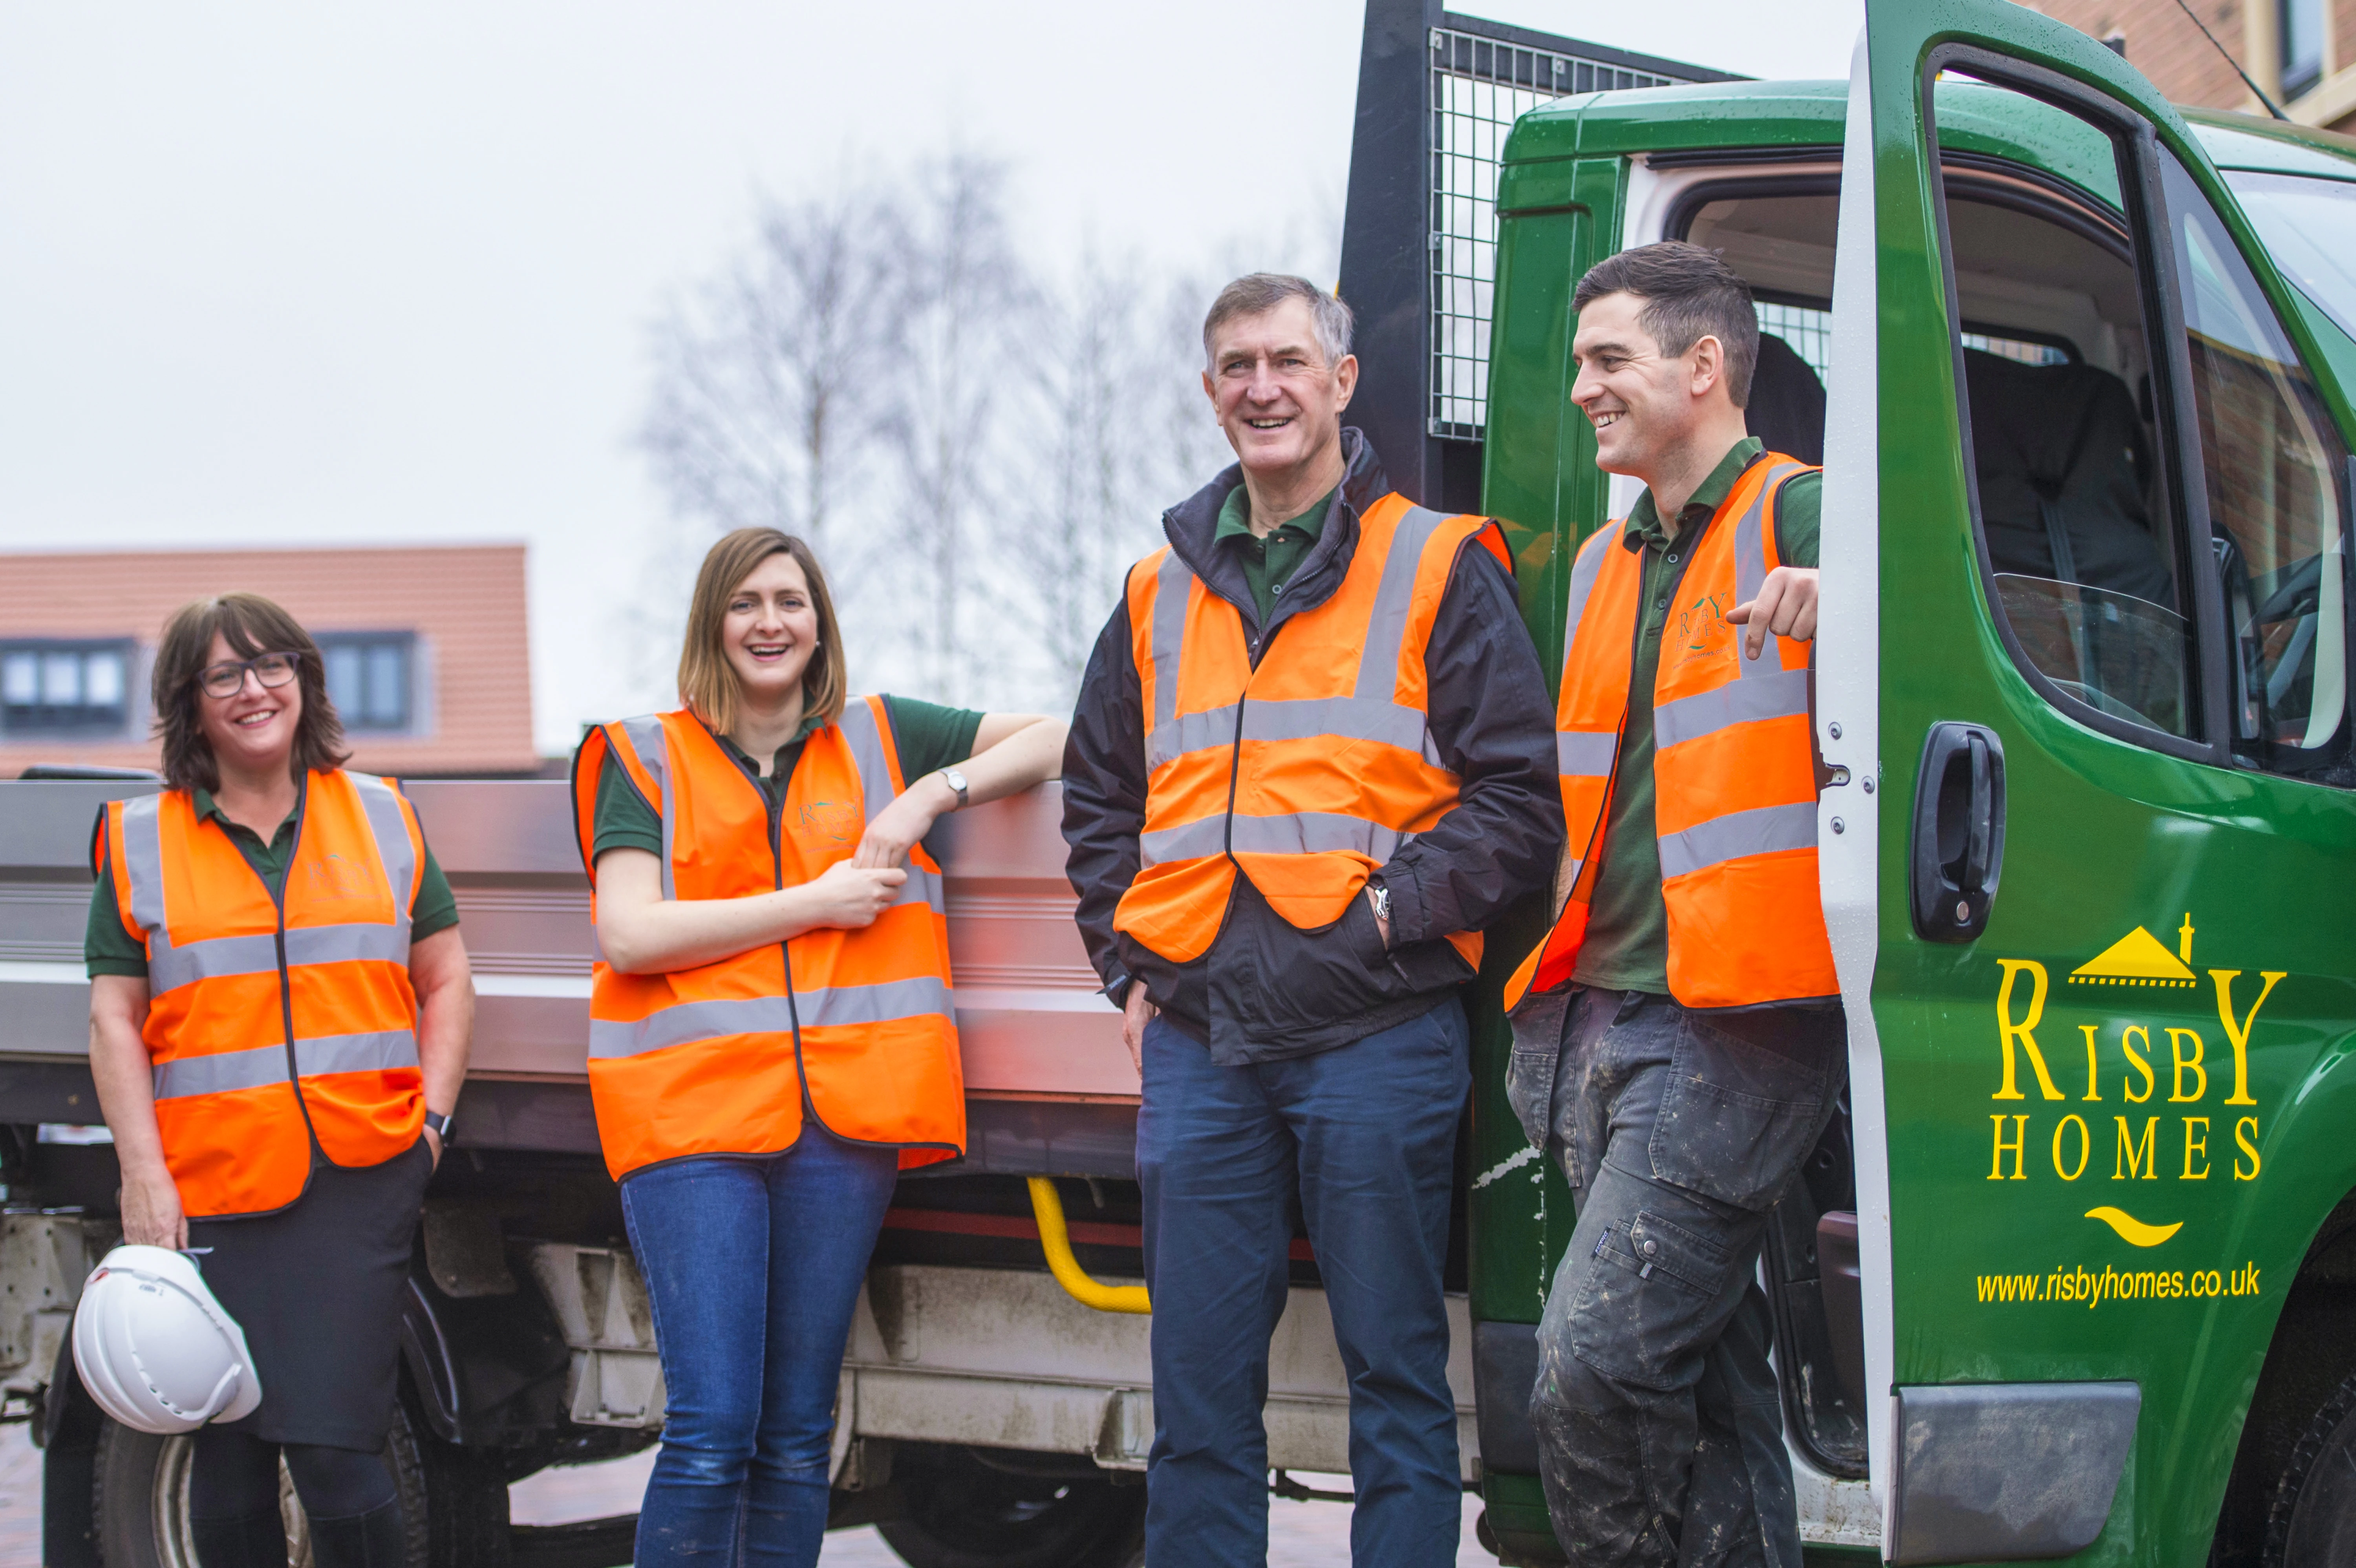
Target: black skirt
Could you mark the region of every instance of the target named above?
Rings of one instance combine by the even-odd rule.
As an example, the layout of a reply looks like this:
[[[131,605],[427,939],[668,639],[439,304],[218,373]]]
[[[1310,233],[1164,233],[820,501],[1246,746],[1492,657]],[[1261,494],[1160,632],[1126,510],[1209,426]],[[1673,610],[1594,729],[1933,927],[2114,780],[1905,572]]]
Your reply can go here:
[[[390,1430],[396,1391],[402,1308],[423,1191],[433,1163],[423,1136],[409,1151],[374,1167],[346,1168],[317,1161],[305,1194],[287,1210],[251,1219],[189,1220],[189,1246],[212,1249],[197,1258],[207,1284],[244,1334],[264,1393],[259,1408],[227,1428],[273,1442],[318,1445],[373,1453],[381,1449]]]

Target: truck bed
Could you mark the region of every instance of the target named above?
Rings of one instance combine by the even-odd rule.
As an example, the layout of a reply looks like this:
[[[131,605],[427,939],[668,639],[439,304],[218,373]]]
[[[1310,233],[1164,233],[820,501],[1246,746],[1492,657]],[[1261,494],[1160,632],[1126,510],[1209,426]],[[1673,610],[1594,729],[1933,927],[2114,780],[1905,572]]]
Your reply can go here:
[[[944,866],[969,1125],[969,1158],[947,1170],[1130,1177],[1132,1173],[1138,1080],[1119,1040],[1119,1015],[1100,995],[1074,924],[1060,830],[1060,786],[1054,784],[946,818],[930,840]],[[567,784],[553,781],[420,781],[405,786],[456,896],[479,998],[473,1054],[458,1137],[475,1147],[589,1152],[597,1147],[586,1089],[585,1048],[594,939]],[[99,1119],[87,1066],[88,987],[81,962],[92,823],[101,802],[152,789],[139,784],[0,781],[0,1120],[88,1125]]]

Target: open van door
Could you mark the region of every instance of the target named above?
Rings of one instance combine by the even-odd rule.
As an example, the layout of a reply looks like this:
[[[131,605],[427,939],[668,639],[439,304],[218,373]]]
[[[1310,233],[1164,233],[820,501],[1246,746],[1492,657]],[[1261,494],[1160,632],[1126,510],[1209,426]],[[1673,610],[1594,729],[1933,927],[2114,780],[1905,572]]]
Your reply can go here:
[[[2090,37],[2002,0],[1876,0],[1857,53],[1842,164],[1828,413],[1816,724],[1829,783],[1819,816],[1823,889],[1849,1013],[1871,1478],[1893,1563],[2062,1557],[2190,1564],[2207,1558],[2249,1404],[2293,1278],[2325,1218],[2356,1184],[2356,1104],[2346,1050],[2356,1018],[2356,799],[2351,796],[2347,406],[2296,303],[2181,119],[2136,71]]]

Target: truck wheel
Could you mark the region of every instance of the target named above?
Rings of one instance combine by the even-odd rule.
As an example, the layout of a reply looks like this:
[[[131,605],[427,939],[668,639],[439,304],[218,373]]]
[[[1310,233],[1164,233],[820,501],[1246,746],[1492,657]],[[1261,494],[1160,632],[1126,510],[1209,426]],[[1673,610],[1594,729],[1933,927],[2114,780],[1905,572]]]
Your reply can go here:
[[[105,1568],[199,1568],[189,1518],[189,1488],[195,1442],[187,1435],[166,1436],[139,1432],[105,1419],[97,1445],[93,1494],[99,1559]],[[407,1568],[428,1568],[428,1510],[424,1468],[405,1411],[398,1410],[386,1454],[403,1502],[408,1536]],[[286,1526],[289,1568],[312,1568],[307,1521],[281,1463],[280,1508]]]
[[[904,1517],[877,1526],[881,1536],[911,1568],[1141,1568],[1146,1491],[1141,1484],[1119,1485],[1108,1478],[1021,1475],[985,1465],[961,1449],[935,1450],[918,1465],[895,1459],[894,1481],[908,1501]]]
[[[2267,1522],[2264,1568],[2356,1568],[2356,1376],[2350,1377],[2322,1407],[2296,1446],[2276,1492]]]

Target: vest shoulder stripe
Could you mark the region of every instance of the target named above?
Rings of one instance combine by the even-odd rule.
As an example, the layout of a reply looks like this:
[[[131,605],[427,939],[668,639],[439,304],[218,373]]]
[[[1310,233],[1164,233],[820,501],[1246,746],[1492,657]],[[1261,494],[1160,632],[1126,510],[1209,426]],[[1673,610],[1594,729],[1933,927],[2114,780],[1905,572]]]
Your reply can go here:
[[[405,929],[423,870],[402,801],[394,787],[377,776],[346,770],[344,775],[359,798],[375,843],[380,864],[387,878],[399,923]]]
[[[884,720],[875,713],[876,700],[866,698],[851,698],[837,722],[851,753],[862,791],[863,821],[872,823],[897,794],[881,731]]]
[[[1709,734],[1730,725],[1808,713],[1811,682],[1809,670],[1779,668],[1749,680],[1738,680],[1655,707],[1655,745],[1662,749]],[[1737,654],[1737,658],[1747,667],[1753,662]],[[1770,663],[1765,651],[1757,664]]]
[[[1423,553],[1432,536],[1450,520],[1446,516],[1419,506],[1409,506],[1395,524],[1383,564],[1358,664],[1355,694],[1360,700],[1387,699],[1397,690],[1398,670],[1412,609]]]
[[[1150,646],[1153,668],[1154,707],[1153,722],[1157,728],[1175,718],[1186,618],[1194,577],[1173,549],[1167,549],[1158,566],[1152,593]]]
[[[1814,801],[1736,811],[1658,837],[1664,879],[1687,875],[1737,858],[1816,847],[1817,805]]]
[[[1569,586],[1564,636],[1564,659],[1568,672],[1580,622],[1606,560],[1606,554],[1622,534],[1624,525],[1617,520],[1609,522],[1589,537],[1576,555]]]

